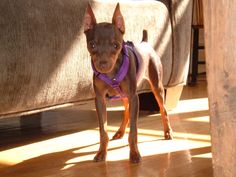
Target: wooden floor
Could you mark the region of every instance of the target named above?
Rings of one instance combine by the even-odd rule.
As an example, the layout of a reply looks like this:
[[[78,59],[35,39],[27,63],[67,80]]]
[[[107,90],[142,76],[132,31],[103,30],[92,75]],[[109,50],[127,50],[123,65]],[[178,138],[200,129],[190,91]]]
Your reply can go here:
[[[43,113],[42,124],[41,129],[34,129],[29,126],[21,130],[19,126],[19,118],[12,118],[0,120],[0,176],[3,177],[104,177],[212,177],[211,152],[211,146],[209,130],[208,101],[206,91],[206,83],[204,79],[199,81],[197,86],[193,87],[186,87],[177,108],[169,112],[171,122],[174,132],[174,140],[163,140],[163,136],[160,115],[156,113],[141,112],[139,120],[139,149],[142,156],[142,162],[139,164],[130,164],[128,159],[129,153],[127,135],[121,140],[110,141],[107,162],[94,163],[92,160],[99,146],[99,137],[96,119],[96,114],[94,109],[86,110],[83,106],[71,107]],[[111,137],[118,128],[122,114],[123,107],[118,104],[111,103],[108,112],[109,119],[108,124],[109,136]]]

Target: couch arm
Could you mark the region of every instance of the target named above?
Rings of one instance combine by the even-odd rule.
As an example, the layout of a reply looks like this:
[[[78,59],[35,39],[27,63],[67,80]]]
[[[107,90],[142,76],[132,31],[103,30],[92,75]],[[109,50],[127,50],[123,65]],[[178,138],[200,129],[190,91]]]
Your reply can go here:
[[[171,71],[172,71],[168,82],[166,86],[169,87],[186,84],[188,75],[190,56],[190,49],[191,33],[192,11],[192,0],[174,0],[170,1],[170,13],[172,25],[172,42],[172,67]]]
[[[190,53],[191,33],[192,11],[192,0],[173,0],[169,2],[169,10],[171,18],[172,30],[172,62],[171,73],[168,81],[166,84],[166,106],[168,109],[172,109],[176,107],[181,95],[183,89],[183,85],[185,85],[187,81],[188,73],[189,69]]]

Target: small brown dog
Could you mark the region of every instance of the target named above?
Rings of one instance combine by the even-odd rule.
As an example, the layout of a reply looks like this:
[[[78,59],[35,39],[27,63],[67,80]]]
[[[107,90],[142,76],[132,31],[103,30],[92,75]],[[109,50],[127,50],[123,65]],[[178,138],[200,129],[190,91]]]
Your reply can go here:
[[[95,102],[99,125],[100,137],[100,148],[93,161],[103,161],[106,159],[108,142],[109,140],[106,127],[107,123],[106,100],[107,95],[118,95],[123,100],[125,108],[125,115],[119,129],[113,137],[113,139],[122,138],[128,123],[130,123],[130,130],[128,139],[130,148],[130,161],[134,163],[140,162],[141,158],[137,144],[137,120],[139,112],[139,103],[137,91],[137,86],[143,79],[147,79],[150,82],[151,88],[159,105],[164,129],[164,135],[165,139],[172,139],[172,133],[167,112],[164,105],[164,89],[162,83],[162,67],[160,59],[150,45],[146,41],[147,35],[144,31],[143,41],[139,45],[134,47],[131,42],[125,43],[123,40],[123,35],[125,32],[125,22],[120,10],[119,4],[117,4],[112,19],[112,23],[102,22],[104,23],[97,23],[94,14],[90,5],[87,8],[84,20],[84,30],[86,37],[88,50],[91,56],[92,65],[94,72],[93,82],[95,94],[96,95]]]

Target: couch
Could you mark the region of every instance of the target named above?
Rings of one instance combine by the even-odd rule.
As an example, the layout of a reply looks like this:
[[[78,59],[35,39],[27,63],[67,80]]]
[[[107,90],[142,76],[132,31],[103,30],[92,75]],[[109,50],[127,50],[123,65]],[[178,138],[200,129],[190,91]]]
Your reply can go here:
[[[25,0],[17,1],[5,0],[0,2],[0,118],[16,116],[29,115],[70,105],[90,103],[94,99],[94,95],[92,83],[92,73],[90,58],[86,48],[85,37],[83,33],[83,18],[88,0],[45,1]],[[125,19],[126,27],[125,40],[130,40],[136,43],[141,42],[143,29],[147,29],[148,33],[149,41],[161,58],[164,70],[164,84],[166,91],[166,103],[169,108],[175,107],[181,94],[182,89],[186,82],[188,73],[190,49],[192,6],[192,0],[135,1],[125,0],[127,1],[120,1],[121,10]],[[110,21],[117,1],[101,0],[89,0],[96,16],[98,22],[106,21]],[[138,89],[139,93],[148,92],[150,91],[148,84],[144,82]]]

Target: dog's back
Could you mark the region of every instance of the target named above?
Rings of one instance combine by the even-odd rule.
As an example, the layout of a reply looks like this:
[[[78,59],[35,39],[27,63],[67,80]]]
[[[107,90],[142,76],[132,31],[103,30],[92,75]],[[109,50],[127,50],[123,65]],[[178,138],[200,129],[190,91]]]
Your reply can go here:
[[[139,70],[140,74],[139,78],[137,82],[137,86],[138,86],[143,82],[141,81],[147,80],[149,81],[150,76],[149,78],[150,73],[149,68],[150,66],[148,65],[155,65],[156,68],[159,68],[160,76],[158,79],[162,80],[162,66],[161,61],[159,56],[150,44],[149,42],[148,44],[148,32],[147,30],[143,30],[143,34],[141,43],[135,45],[135,47],[141,57],[140,66]]]

